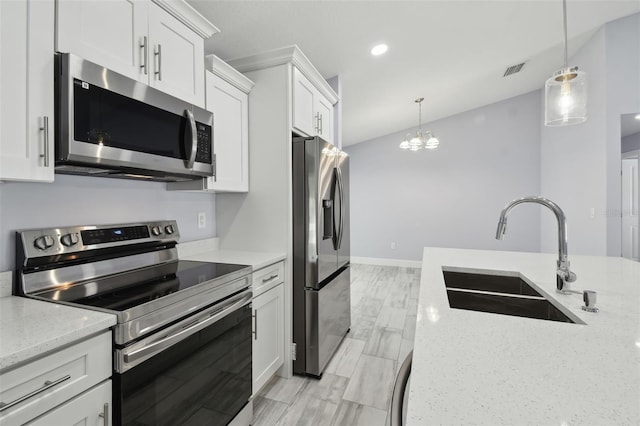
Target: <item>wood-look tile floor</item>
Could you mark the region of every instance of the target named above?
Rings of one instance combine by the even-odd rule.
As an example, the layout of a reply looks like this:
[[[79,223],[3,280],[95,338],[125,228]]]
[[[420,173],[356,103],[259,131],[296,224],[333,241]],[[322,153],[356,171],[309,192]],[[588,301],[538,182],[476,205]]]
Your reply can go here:
[[[354,264],[351,273],[351,329],[327,367],[320,380],[296,376],[288,380],[278,377],[269,382],[254,400],[254,426],[293,425],[344,425],[383,426],[386,422],[396,371],[412,348],[415,328],[420,269]]]

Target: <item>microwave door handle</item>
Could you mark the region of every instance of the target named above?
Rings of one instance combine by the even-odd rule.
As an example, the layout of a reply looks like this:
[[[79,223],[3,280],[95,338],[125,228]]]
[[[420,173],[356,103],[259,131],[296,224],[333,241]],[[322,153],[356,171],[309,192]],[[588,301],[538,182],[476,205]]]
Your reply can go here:
[[[185,126],[184,149],[187,154],[187,158],[185,164],[188,169],[192,169],[195,162],[196,155],[197,151],[197,137],[196,124],[195,119],[192,112],[186,109],[184,114],[187,120],[187,125]]]

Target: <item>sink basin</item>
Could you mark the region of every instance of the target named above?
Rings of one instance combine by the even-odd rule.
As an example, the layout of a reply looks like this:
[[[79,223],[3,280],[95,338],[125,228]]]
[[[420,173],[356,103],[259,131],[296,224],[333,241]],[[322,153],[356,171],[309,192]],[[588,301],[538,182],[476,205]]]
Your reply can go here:
[[[449,271],[443,271],[446,287],[451,287],[463,289],[503,293],[519,295],[525,295],[542,297],[542,295],[521,278],[518,276],[492,275],[488,274],[472,273]]]
[[[548,299],[539,291],[535,289],[520,276],[512,275],[495,275],[488,273],[464,272],[443,270],[444,278],[450,307],[454,309],[460,309],[553,321],[584,324],[581,320],[564,308],[557,306]]]

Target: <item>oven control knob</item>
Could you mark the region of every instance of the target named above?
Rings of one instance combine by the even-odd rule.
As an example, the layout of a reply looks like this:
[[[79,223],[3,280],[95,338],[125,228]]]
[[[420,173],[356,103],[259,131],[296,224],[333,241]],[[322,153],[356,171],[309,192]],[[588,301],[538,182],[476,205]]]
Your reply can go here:
[[[61,237],[61,244],[67,247],[70,247],[78,243],[79,239],[78,238],[78,234],[76,233],[68,233],[70,234],[66,234]]]
[[[160,226],[153,226],[151,229],[151,231],[154,236],[158,236],[162,234],[162,231]]]
[[[165,230],[166,234],[173,234],[174,232],[174,227],[171,225],[167,225],[166,227],[165,225]]]
[[[49,235],[45,235],[39,237],[34,240],[34,245],[37,249],[41,250],[45,250],[53,246],[54,244],[54,239]]]

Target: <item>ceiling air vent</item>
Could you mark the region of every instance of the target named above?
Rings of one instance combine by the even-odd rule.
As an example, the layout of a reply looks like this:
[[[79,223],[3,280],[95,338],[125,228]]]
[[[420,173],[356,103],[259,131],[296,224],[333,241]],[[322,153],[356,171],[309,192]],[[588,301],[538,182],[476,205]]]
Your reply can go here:
[[[525,62],[522,62],[522,63],[510,66],[507,68],[502,77],[506,77],[513,74],[517,73],[521,71],[525,64]]]

